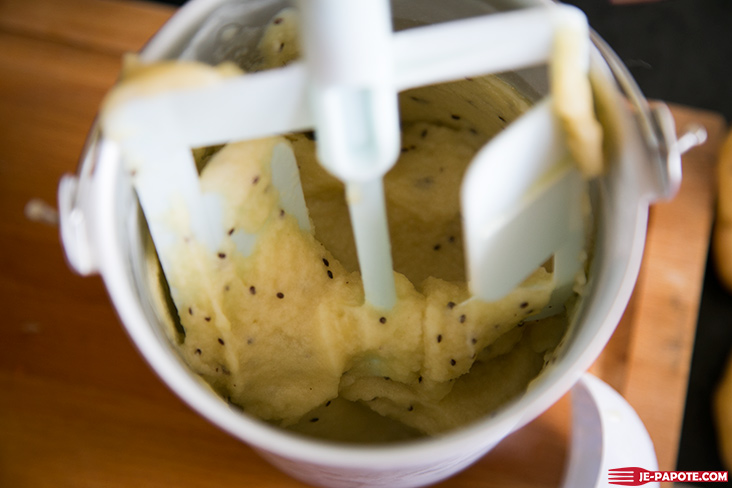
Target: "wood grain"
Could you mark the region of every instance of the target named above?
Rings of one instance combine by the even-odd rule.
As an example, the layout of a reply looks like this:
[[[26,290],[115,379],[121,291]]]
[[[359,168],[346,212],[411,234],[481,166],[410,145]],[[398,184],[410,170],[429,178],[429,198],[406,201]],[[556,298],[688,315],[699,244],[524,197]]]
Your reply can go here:
[[[616,332],[592,371],[617,389],[637,411],[648,429],[656,448],[660,469],[673,470],[676,464],[687,384],[706,260],[714,215],[716,157],[727,129],[724,118],[716,113],[672,105],[672,110],[680,133],[693,123],[704,125],[709,138],[704,145],[694,148],[683,156],[683,181],[678,194],[672,201],[657,203],[652,207],[643,262],[633,297]]]
[[[74,171],[88,131],[104,94],[117,77],[122,53],[139,49],[171,14],[171,9],[142,3],[104,0],[0,0],[0,184],[0,309],[3,313],[0,344],[0,487],[191,487],[226,486],[303,487],[262,461],[251,449],[201,419],[165,387],[136,352],[119,322],[99,278],[80,278],[68,270],[55,227],[27,220],[23,207],[33,197],[53,204],[60,175]],[[650,428],[665,467],[671,462],[675,451],[706,248],[711,214],[710,165],[715,149],[713,136],[710,144],[685,156],[686,179],[678,200],[653,210],[643,271],[633,299],[620,328],[594,370],[628,397]],[[475,465],[439,487],[557,487],[565,458],[570,404],[566,397],[534,422],[508,438]],[[701,120],[713,129],[721,122],[714,114],[677,107],[673,111],[682,120]]]
[[[75,47],[79,49],[102,52],[117,57],[127,51],[138,51],[151,36],[166,22],[175,10],[170,7],[154,3],[136,1],[82,0],[35,0],[31,1],[19,0],[3,0],[0,4],[0,28],[7,32],[13,32]]]
[[[715,173],[716,157],[726,130],[726,122],[720,115],[675,107],[674,114],[678,127],[682,129],[692,122],[702,123],[708,131],[708,141],[703,146],[692,149],[685,157],[683,183],[679,193],[671,202],[655,204],[652,212],[643,265],[638,288],[644,300],[637,302],[636,321],[644,326],[635,328],[629,350],[628,369],[631,373],[620,390],[629,402],[642,413],[641,417],[654,439],[661,469],[670,470],[675,466],[692,352],[706,260],[712,228],[715,193]]]

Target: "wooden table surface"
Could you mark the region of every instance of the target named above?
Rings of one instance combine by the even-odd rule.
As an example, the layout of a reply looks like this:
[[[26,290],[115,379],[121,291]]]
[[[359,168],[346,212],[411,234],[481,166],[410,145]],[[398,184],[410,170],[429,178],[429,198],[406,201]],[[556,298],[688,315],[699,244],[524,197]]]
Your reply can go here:
[[[146,3],[99,0],[0,0],[0,309],[4,318],[0,327],[0,487],[174,487],[233,486],[288,487],[303,486],[263,462],[249,447],[212,426],[175,397],[142,360],[118,321],[99,277],[83,278],[73,274],[65,263],[56,227],[26,217],[26,203],[37,198],[54,205],[60,175],[73,172],[102,96],[117,78],[122,53],[138,50],[175,10]],[[674,201],[655,206],[651,215],[646,256],[635,293],[618,331],[592,370],[625,395],[647,425],[656,446],[662,470],[674,468],[697,311],[713,211],[713,165],[725,124],[720,115],[674,106],[678,126],[698,120],[710,131],[710,142],[684,156],[685,177],[681,193]],[[565,398],[534,422],[507,439],[474,466],[438,486],[451,487],[557,487],[566,451],[570,402]]]

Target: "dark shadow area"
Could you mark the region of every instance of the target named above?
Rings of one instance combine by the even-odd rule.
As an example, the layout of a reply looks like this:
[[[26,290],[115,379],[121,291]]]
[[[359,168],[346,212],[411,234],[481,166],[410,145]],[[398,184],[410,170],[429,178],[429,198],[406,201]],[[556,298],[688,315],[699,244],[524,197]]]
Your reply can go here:
[[[716,275],[711,258],[707,264],[691,369],[681,441],[677,464],[678,470],[700,470],[704,471],[727,470],[723,465],[717,450],[717,438],[712,415],[712,400],[715,389],[720,380],[728,357],[732,351],[732,297],[722,286]],[[732,486],[732,481],[724,484],[715,482],[715,486]]]

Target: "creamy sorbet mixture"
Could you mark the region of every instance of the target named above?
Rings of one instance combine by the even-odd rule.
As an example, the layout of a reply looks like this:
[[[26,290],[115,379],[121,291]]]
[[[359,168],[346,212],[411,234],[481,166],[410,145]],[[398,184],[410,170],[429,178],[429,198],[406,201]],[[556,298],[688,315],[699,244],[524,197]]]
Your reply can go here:
[[[164,277],[153,251],[148,259],[161,310],[170,310],[168,333],[188,365],[230,404],[264,421],[308,435],[349,442],[384,442],[442,433],[483,417],[522,393],[552,357],[567,328],[567,314],[536,321],[530,319],[546,305],[552,291],[551,262],[537,270],[523,283],[499,302],[485,303],[471,298],[466,282],[458,188],[466,168],[478,149],[531,105],[515,88],[498,78],[490,76],[412,90],[401,94],[402,156],[384,180],[398,300],[393,310],[379,311],[365,302],[343,185],[317,164],[314,134],[296,134],[195,150],[203,191],[223,196],[226,242],[213,254],[194,240],[183,238],[169,253],[175,260],[174,270]],[[269,163],[274,145],[286,140],[295,154],[314,233],[301,230],[295,218],[280,208],[277,189],[272,185]],[[258,70],[279,66],[298,56],[294,13],[285,10],[272,20],[259,45]],[[252,255],[238,253],[235,239],[239,230],[257,234],[258,240]],[[168,286],[177,306],[165,306]]]

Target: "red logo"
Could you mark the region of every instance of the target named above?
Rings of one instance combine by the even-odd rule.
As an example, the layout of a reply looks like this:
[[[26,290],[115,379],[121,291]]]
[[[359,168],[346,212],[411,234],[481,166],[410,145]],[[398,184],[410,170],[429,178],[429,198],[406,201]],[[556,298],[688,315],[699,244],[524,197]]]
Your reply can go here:
[[[651,471],[638,467],[627,467],[610,469],[608,475],[608,480],[610,484],[629,486],[639,486],[651,482],[728,482],[728,472],[724,471]]]

